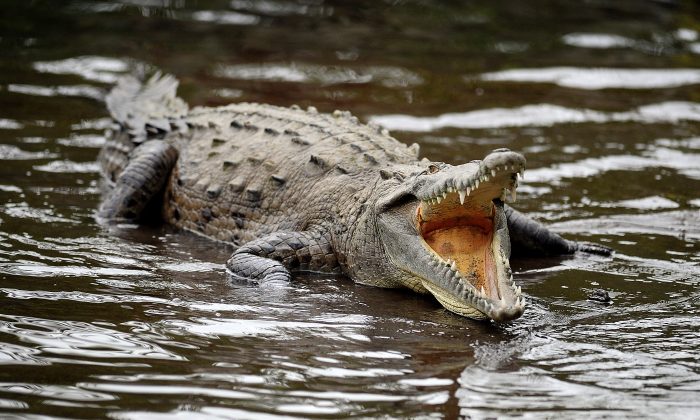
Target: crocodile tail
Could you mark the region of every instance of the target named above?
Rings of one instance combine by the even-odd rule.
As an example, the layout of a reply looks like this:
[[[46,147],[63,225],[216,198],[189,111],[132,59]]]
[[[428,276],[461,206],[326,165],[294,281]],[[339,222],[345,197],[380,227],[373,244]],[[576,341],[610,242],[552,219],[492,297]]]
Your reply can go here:
[[[177,130],[186,130],[184,119],[188,112],[188,106],[183,100],[176,96],[176,91],[179,83],[175,77],[157,72],[150,77],[145,83],[133,76],[127,76],[121,79],[106,97],[106,105],[112,117],[129,135],[136,142]]]

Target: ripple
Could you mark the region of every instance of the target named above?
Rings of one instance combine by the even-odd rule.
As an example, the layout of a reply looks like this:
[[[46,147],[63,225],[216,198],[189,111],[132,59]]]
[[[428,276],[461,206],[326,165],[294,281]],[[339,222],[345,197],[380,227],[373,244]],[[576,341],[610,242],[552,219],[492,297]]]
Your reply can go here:
[[[96,56],[79,56],[81,57],[70,58],[62,60],[36,62],[33,66],[35,70],[44,73],[77,75],[82,77],[87,80],[106,83],[115,83],[123,73],[127,71],[129,67],[126,61],[113,58]]]
[[[141,359],[172,360],[181,361],[185,358],[165,350],[159,346],[145,341],[143,334],[137,335],[117,331],[85,322],[52,320],[39,318],[4,315],[0,315],[0,332],[13,335],[24,342],[34,344],[43,353],[49,353],[76,357],[82,360],[91,358],[106,359],[134,358]]]
[[[345,356],[362,359],[405,359],[410,357],[410,355],[401,353],[396,351],[339,351],[334,354]]]
[[[119,383],[94,383],[85,382],[77,384],[80,389],[94,391],[103,391],[117,393],[152,395],[179,395],[183,397],[198,396],[206,396],[220,398],[239,400],[252,400],[258,397],[255,394],[247,392],[226,389],[197,387],[191,386],[179,386],[170,384],[166,386],[156,385],[123,384]]]
[[[402,376],[413,372],[412,370],[404,369],[371,368],[358,369],[325,366],[317,368],[313,367],[306,369],[306,373],[313,377],[346,378],[372,378],[394,376]]]
[[[697,31],[689,28],[678,28],[674,34],[675,38],[681,41],[688,42],[692,42],[697,41],[700,35]]]
[[[601,205],[602,207],[617,208],[621,207],[642,210],[654,210],[678,208],[679,204],[667,198],[659,196],[652,196],[648,197],[625,200],[609,203],[605,203]]]
[[[584,48],[605,49],[627,47],[635,45],[636,41],[632,39],[618,35],[601,33],[570,33],[562,37],[563,43],[572,46]]]
[[[95,378],[103,381],[122,382],[153,381],[166,381],[178,382],[185,381],[189,382],[204,381],[221,381],[229,384],[242,385],[263,385],[267,383],[265,378],[261,376],[230,373],[217,373],[204,372],[200,373],[184,374],[183,375],[159,373],[145,373],[134,375],[103,375],[95,376]]]
[[[42,352],[40,350],[33,348],[7,343],[3,343],[0,347],[0,365],[47,365],[51,363],[37,356]]]
[[[71,124],[71,130],[104,130],[110,128],[115,124],[111,118],[98,118],[100,119],[83,120],[78,123]]]
[[[528,338],[519,361],[532,365],[511,370],[499,370],[499,365],[479,364],[466,367],[459,380],[460,388],[456,393],[462,414],[479,418],[488,417],[509,418],[526,412],[539,417],[560,416],[634,418],[644,417],[649,410],[677,415],[700,406],[697,402],[683,405],[692,393],[684,387],[697,383],[699,375],[672,360],[668,361],[662,353],[656,358],[639,346],[639,332],[644,332],[646,327],[658,328],[658,321],[652,321],[646,325],[635,320],[626,320],[622,323],[630,327],[627,331],[618,323],[594,325],[562,325],[556,328],[559,332],[549,331]],[[595,343],[599,337],[610,337],[609,343],[617,347],[632,338],[634,344],[624,351]],[[692,351],[687,351],[684,358],[693,359]],[[615,338],[609,335],[615,330]]]
[[[98,148],[102,147],[105,143],[105,137],[102,135],[86,135],[88,134],[79,135],[75,134],[70,136],[69,138],[61,138],[56,140],[57,144],[65,146],[73,147],[92,148]]]
[[[46,150],[45,151],[33,152],[25,151],[14,145],[0,144],[0,160],[27,160],[44,159],[55,158],[59,156]]]
[[[34,166],[33,169],[44,172],[59,173],[98,173],[100,170],[100,165],[96,162],[75,162],[67,160],[61,160],[59,161],[53,161],[47,164]]]
[[[0,184],[0,191],[4,192],[21,193],[24,191],[20,188],[16,186],[12,185],[6,185]]]
[[[206,262],[201,262],[187,261],[185,262],[175,261],[161,263],[157,266],[161,269],[175,272],[188,273],[223,272],[225,271],[225,267],[221,264]]]
[[[332,10],[330,7],[325,8],[319,3],[315,4],[311,2],[306,4],[302,3],[295,3],[271,0],[232,0],[229,6],[235,10],[243,10],[254,13],[263,15],[278,16],[300,15],[309,16],[317,15],[326,12],[330,15]]]
[[[80,222],[56,215],[52,209],[48,208],[37,208],[31,207],[25,202],[20,203],[10,203],[0,206],[0,211],[11,217],[22,219],[29,219],[38,221],[44,223],[62,223],[77,224]]]
[[[31,264],[19,262],[13,263],[0,263],[0,273],[36,277],[95,277],[108,276],[112,277],[121,276],[132,276],[136,277],[153,276],[154,274],[148,271],[133,269],[125,269],[105,267],[64,266],[60,266],[41,264]]]
[[[284,64],[275,64],[271,63],[259,65],[219,65],[214,71],[215,76],[240,80],[255,80],[302,83],[317,83],[327,85],[344,84],[348,83],[357,84],[363,84],[375,82],[387,87],[394,88],[419,85],[423,83],[422,78],[416,74],[402,68],[385,66],[373,66],[356,69],[333,66],[320,66],[300,63]]]
[[[4,382],[6,383],[0,383],[0,393],[10,393],[26,395],[30,395],[61,400],[86,402],[105,401],[113,401],[117,398],[109,394],[87,390],[74,386],[46,385],[23,383]]]
[[[4,399],[0,398],[0,409],[26,409],[30,406],[27,403],[19,401],[7,399]]]
[[[143,419],[162,420],[190,419],[195,420],[211,420],[226,419],[249,420],[298,420],[300,417],[293,416],[272,414],[265,410],[259,413],[254,412],[249,409],[238,409],[215,406],[198,406],[198,411],[194,412],[185,408],[168,412],[140,411],[122,411],[114,412],[111,417],[118,419],[130,419],[139,420]]]
[[[25,126],[15,120],[3,118],[0,118],[0,129],[15,129],[13,130],[21,129]]]
[[[454,385],[454,381],[452,379],[444,378],[415,378],[411,379],[400,379],[397,383],[410,386],[421,387],[442,387]]]
[[[257,25],[261,19],[257,16],[228,11],[199,10],[190,15],[191,19],[196,21],[227,25]]]
[[[538,168],[527,171],[527,182],[547,183],[551,185],[559,183],[562,179],[581,178],[590,178],[611,171],[640,171],[650,168],[665,168],[674,169],[679,173],[693,179],[700,180],[700,153],[691,153],[660,147],[655,147],[642,152],[642,156],[630,155],[615,155],[592,158],[588,158],[575,162],[557,164],[544,168]]]
[[[168,328],[187,331],[194,334],[209,336],[254,337],[273,337],[277,340],[296,340],[306,336],[319,337],[339,341],[349,341],[370,342],[369,337],[358,332],[366,328],[366,323],[321,322],[281,320],[247,319],[221,319],[195,318],[191,321],[174,320],[163,323]]]
[[[548,376],[541,370],[532,368],[524,368],[514,372],[503,372],[491,371],[475,366],[468,366],[459,378],[460,387],[455,394],[458,399],[458,405],[462,408],[459,413],[469,418],[509,418],[522,417],[522,413],[527,413],[536,418],[557,418],[563,415],[596,418],[608,416],[618,418],[625,416],[629,411],[634,410],[637,403],[630,403],[623,393],[598,390],[594,387],[571,383]]]
[[[58,301],[63,300],[87,303],[145,303],[143,302],[168,304],[170,301],[165,299],[148,296],[138,295],[121,295],[99,294],[75,291],[61,291],[57,292],[37,290],[25,290],[5,288],[0,288],[0,291],[6,294],[8,298],[27,300],[28,299],[38,299],[52,301]]]
[[[488,129],[508,127],[525,127],[530,126],[547,127],[559,124],[587,123],[632,122],[652,124],[653,123],[677,123],[681,121],[700,121],[700,104],[692,102],[665,102],[643,106],[626,112],[605,112],[586,109],[574,109],[548,104],[527,105],[515,108],[496,108],[459,113],[449,113],[440,115],[436,117],[417,117],[405,115],[393,115],[371,116],[370,121],[378,124],[390,130],[421,132],[428,132],[449,127],[476,129]]]
[[[486,81],[497,82],[521,82],[552,83],[562,87],[591,90],[607,89],[611,88],[620,89],[647,89],[670,88],[696,84],[700,83],[700,69],[637,69],[603,68],[551,67],[553,68],[513,69],[481,74],[479,78]]]
[[[41,86],[17,84],[11,84],[6,88],[11,92],[18,93],[27,95],[51,97],[60,96],[73,96],[89,98],[101,101],[104,99],[105,93],[101,90],[92,86],[85,85],[65,86]]]

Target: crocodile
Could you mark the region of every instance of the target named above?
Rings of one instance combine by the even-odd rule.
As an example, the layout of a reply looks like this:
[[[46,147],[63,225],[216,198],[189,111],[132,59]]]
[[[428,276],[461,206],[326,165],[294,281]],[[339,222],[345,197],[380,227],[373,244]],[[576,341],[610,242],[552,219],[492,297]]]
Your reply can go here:
[[[238,103],[220,107],[190,107],[175,94],[179,83],[173,76],[156,74],[144,81],[128,76],[119,81],[105,99],[115,125],[98,157],[109,188],[96,215],[104,223],[125,221],[138,222],[155,217],[178,228],[233,245],[235,250],[226,264],[228,277],[268,288],[287,284],[292,280],[291,271],[342,273],[358,283],[386,288],[405,288],[435,297],[448,311],[468,318],[507,321],[522,316],[527,302],[508,262],[512,251],[536,255],[561,255],[584,251],[607,255],[611,251],[603,246],[566,240],[504,203],[516,200],[516,188],[526,162],[521,153],[497,148],[482,159],[455,166],[419,157],[419,146],[402,144],[378,125],[364,124],[348,112],[319,113],[315,108],[283,107],[251,103]]]

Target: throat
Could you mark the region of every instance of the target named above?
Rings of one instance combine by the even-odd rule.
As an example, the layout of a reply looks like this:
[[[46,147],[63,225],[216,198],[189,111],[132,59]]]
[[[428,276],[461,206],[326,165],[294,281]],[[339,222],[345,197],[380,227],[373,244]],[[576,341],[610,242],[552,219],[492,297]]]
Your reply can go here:
[[[430,248],[444,260],[450,260],[455,261],[458,271],[466,279],[479,291],[482,287],[486,296],[492,299],[501,299],[497,283],[497,271],[492,249],[493,236],[492,221],[487,218],[470,218],[470,220],[452,220],[423,234],[423,238]]]

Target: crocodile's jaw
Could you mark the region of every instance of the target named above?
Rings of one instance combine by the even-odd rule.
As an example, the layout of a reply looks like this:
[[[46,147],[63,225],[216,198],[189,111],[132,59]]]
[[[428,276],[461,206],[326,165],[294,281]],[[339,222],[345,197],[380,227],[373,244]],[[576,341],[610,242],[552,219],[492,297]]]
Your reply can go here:
[[[421,279],[421,283],[445,308],[457,314],[474,319],[492,319],[498,321],[505,321],[517,318],[523,313],[525,304],[519,288],[514,283],[509,263],[509,239],[502,202],[498,200],[489,204],[489,213],[474,213],[470,216],[453,219],[445,219],[437,223],[421,221],[422,204],[417,209],[417,223],[420,233],[421,245],[429,256],[429,266],[433,269],[436,276]]]
[[[522,315],[526,304],[520,290],[514,282],[509,264],[510,248],[506,219],[502,201],[515,195],[518,172],[523,169],[524,159],[521,155],[507,151],[498,151],[487,156],[484,160],[454,167],[443,165],[440,175],[417,179],[418,187],[401,199],[394,198],[395,205],[384,206],[378,218],[381,236],[391,263],[403,272],[401,279],[404,285],[415,290],[427,290],[448,310],[468,318],[501,321],[512,320]]]

